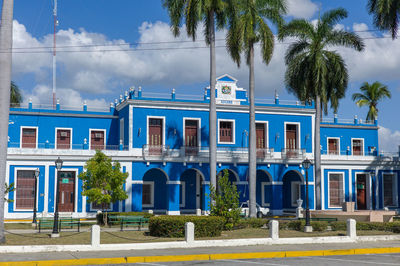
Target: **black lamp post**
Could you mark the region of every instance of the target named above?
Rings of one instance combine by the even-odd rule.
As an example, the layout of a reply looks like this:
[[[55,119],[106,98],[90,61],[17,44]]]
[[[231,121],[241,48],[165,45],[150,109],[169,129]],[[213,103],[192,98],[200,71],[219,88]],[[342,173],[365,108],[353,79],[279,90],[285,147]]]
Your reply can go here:
[[[37,168],[34,173],[35,180],[34,187],[34,199],[33,214],[32,225],[34,226],[36,225],[37,209],[37,182],[40,172],[38,168]]]
[[[50,236],[55,237],[59,237],[58,219],[59,217],[58,209],[59,201],[59,171],[61,170],[63,162],[60,158],[59,156],[58,158],[55,162],[56,170],[57,168],[56,177],[56,193],[55,208],[54,219],[52,235]]]
[[[309,169],[311,165],[311,161],[310,160],[306,158],[302,163],[304,168],[306,172],[306,225],[305,223],[306,228],[305,231],[309,231],[306,229],[309,229],[311,227],[310,222],[310,218],[309,201],[309,195],[308,178],[308,169]]]

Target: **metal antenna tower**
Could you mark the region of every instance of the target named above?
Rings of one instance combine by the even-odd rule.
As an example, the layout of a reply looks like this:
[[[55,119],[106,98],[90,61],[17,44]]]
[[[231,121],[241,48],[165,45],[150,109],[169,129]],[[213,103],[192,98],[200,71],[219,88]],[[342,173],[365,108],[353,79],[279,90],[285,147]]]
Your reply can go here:
[[[53,102],[53,107],[55,110],[56,106],[56,32],[58,24],[57,13],[57,0],[54,0],[53,16],[54,20],[54,25],[53,44],[53,86],[52,90]]]

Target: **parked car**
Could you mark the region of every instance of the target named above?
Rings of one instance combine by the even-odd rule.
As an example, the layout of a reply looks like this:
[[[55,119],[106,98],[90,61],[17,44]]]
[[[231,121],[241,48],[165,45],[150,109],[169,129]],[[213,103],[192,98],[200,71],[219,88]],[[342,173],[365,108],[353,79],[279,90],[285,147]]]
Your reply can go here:
[[[269,208],[263,207],[256,203],[257,217],[257,218],[261,218],[269,213]],[[249,215],[249,203],[248,201],[246,202],[241,203],[240,208],[241,212],[241,216],[248,217]]]

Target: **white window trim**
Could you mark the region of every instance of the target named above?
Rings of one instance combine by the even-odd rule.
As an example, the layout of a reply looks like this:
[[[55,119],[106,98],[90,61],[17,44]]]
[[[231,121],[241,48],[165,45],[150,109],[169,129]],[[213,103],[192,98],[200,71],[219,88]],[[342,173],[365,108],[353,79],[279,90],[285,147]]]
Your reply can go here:
[[[78,179],[79,169],[77,168],[63,168],[65,169],[61,169],[60,172],[75,172],[75,178],[74,185],[75,183],[74,194],[74,212],[77,212],[78,198]],[[54,205],[54,210],[55,208],[56,200],[57,192],[56,194],[57,184],[57,180],[58,172],[56,168],[55,167],[54,182]],[[83,205],[83,201],[82,199],[82,203]]]
[[[257,124],[258,123],[265,124],[265,136],[264,136],[266,144],[265,147],[265,149],[269,149],[269,134],[268,129],[269,131],[269,125],[268,121],[257,121],[256,119],[255,123]]]
[[[334,208],[339,209],[337,208],[342,208],[342,206],[331,206],[330,201],[330,175],[333,174],[340,174],[342,181],[343,190],[343,194],[342,196],[343,202],[341,203],[345,202],[345,182],[344,177],[345,179],[345,173],[343,172],[328,172],[327,192],[328,208]]]
[[[122,118],[121,117],[119,124],[120,122],[119,127],[119,132],[120,130],[119,134],[120,132],[119,137],[119,145],[121,142],[122,139],[122,143],[124,146],[125,132],[125,122],[124,120],[126,119]],[[122,131],[121,128],[121,124],[122,126]]]
[[[296,149],[299,150],[301,150],[301,135],[300,122],[284,122],[284,148],[286,151],[286,126],[289,125],[296,125],[297,129],[297,145]]]
[[[99,208],[101,209],[93,208],[93,202],[91,202],[90,205],[90,211],[98,211],[98,210],[102,211],[103,209]],[[109,208],[108,208],[103,210],[107,211],[112,211],[113,207],[112,209],[112,203],[109,203]]]
[[[149,120],[153,118],[156,119],[162,119],[162,135],[163,133],[162,140],[162,144],[160,145],[165,145],[165,127],[166,121],[165,116],[147,116],[147,120],[146,135],[146,144],[149,145]]]
[[[185,135],[185,124],[187,120],[194,120],[198,121],[197,136],[198,136],[197,145],[200,149],[201,145],[201,118],[197,118],[185,117],[183,119],[183,146],[186,146]]]
[[[235,144],[236,137],[235,134],[235,120],[233,119],[218,119],[218,123],[217,121],[218,126],[217,130],[218,138],[218,144]],[[232,122],[232,142],[221,142],[220,139],[220,122]]]
[[[70,132],[70,148],[68,149],[62,149],[65,150],[72,150],[72,144],[73,140],[72,142],[73,136],[73,129],[71,128],[64,128],[56,127],[55,130],[55,145],[54,149],[57,149],[57,141],[58,143],[57,135],[57,131],[60,130],[69,130]]]
[[[397,190],[398,182],[398,178],[397,173],[384,173],[386,172],[382,173],[382,206],[385,207],[398,207],[398,188]],[[393,189],[394,187],[393,194],[393,199],[395,203],[395,205],[391,205],[385,206],[384,203],[384,176],[386,175],[391,175],[394,181],[394,184]]]
[[[182,192],[182,196],[181,194],[182,199],[182,203],[180,205],[181,209],[183,207],[185,207],[186,203],[185,199],[186,183],[185,181],[180,181],[180,185]]]
[[[154,208],[154,181],[143,181],[142,185],[150,185],[150,194],[151,192],[150,199],[150,204],[143,204],[142,202],[142,207],[149,208]]]
[[[351,138],[351,154],[354,156],[364,156],[364,144],[365,146],[364,142],[364,138]],[[353,140],[362,140],[362,144],[361,155],[354,155],[353,152]]]
[[[270,182],[261,182],[261,202],[263,207],[269,207],[270,205],[270,203],[265,202],[265,186],[269,185],[270,186],[273,184]]]
[[[292,207],[296,207],[298,206],[297,204],[297,200],[300,198],[301,200],[302,198],[302,192],[301,188],[302,182],[298,181],[294,181],[292,182],[291,183],[291,205]],[[299,190],[299,198],[296,199],[294,199],[295,195],[294,194],[294,186],[298,186],[300,187]]]
[[[21,126],[20,129],[20,148],[22,148],[22,139],[23,133],[22,135],[23,129],[36,129],[36,145],[35,149],[39,148],[38,147],[38,136],[39,134],[37,125],[36,127],[32,126]],[[30,149],[28,148],[23,148],[26,149]],[[32,147],[31,149],[33,149]]]
[[[39,168],[37,167],[15,167],[14,170],[14,189],[15,187],[14,193],[14,197],[13,208],[14,212],[33,212],[33,208],[31,209],[18,209],[16,208],[17,194],[17,171],[20,170],[34,171]],[[36,207],[38,211],[39,193],[39,180],[40,175],[39,175],[36,186]]]
[[[106,149],[106,129],[94,129],[90,128],[89,131],[89,149],[90,151],[92,147],[90,146],[92,145],[91,142],[91,132],[94,131],[103,131],[104,133],[104,141],[103,146],[104,144],[104,149]]]
[[[338,140],[337,153],[336,155],[342,155],[340,153],[340,138],[338,137],[328,137],[327,140],[327,155],[334,155],[336,154],[330,154],[329,151],[329,140],[334,139]]]

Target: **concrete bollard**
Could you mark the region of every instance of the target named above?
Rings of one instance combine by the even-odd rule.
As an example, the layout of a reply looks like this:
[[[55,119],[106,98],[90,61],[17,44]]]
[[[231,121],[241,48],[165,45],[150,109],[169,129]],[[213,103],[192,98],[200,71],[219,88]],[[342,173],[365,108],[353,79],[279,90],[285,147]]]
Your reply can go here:
[[[352,219],[348,219],[347,222],[347,236],[351,238],[352,239],[356,239],[357,235],[356,230],[356,220]]]
[[[91,244],[93,247],[97,247],[100,246],[100,226],[98,225],[93,225],[91,229]]]
[[[185,241],[188,243],[193,243],[194,241],[194,224],[192,222],[189,222],[185,223]]]
[[[269,234],[270,238],[272,238],[274,240],[279,239],[279,222],[275,220],[271,220],[270,222],[269,220]]]
[[[196,209],[196,214],[197,216],[201,216],[202,214],[202,210],[200,209]]]

